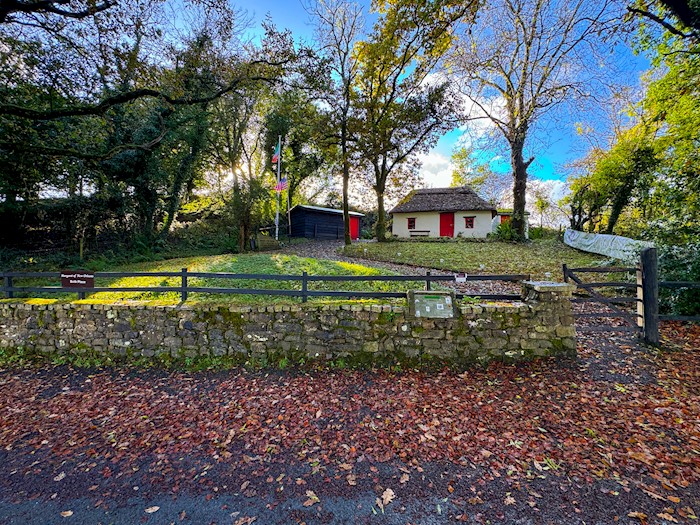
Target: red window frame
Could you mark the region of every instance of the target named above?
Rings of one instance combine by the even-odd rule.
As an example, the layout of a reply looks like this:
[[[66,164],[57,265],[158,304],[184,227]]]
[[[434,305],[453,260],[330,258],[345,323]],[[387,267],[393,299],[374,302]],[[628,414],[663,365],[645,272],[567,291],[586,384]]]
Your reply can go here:
[[[408,229],[411,230],[416,228],[416,218],[407,218],[407,221]]]
[[[465,222],[465,229],[472,229],[474,228],[475,216],[464,216]]]

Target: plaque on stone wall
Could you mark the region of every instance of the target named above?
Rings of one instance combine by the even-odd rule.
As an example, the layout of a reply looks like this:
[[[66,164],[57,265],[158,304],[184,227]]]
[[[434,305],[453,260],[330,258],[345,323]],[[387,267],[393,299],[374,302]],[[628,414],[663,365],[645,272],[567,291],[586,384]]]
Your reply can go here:
[[[408,291],[408,298],[409,314],[416,318],[452,318],[456,317],[456,305],[454,292],[446,291]]]

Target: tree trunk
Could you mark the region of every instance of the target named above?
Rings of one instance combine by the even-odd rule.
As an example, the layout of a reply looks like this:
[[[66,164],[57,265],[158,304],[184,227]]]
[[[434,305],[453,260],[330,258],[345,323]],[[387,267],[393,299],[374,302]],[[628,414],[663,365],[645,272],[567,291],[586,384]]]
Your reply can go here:
[[[519,240],[524,241],[526,238],[526,221],[525,210],[526,204],[527,170],[534,158],[525,161],[523,157],[524,140],[520,138],[511,143],[511,160],[513,171],[514,184],[513,187],[513,205],[512,226]]]
[[[622,212],[629,202],[632,190],[634,189],[634,179],[629,179],[624,181],[623,185],[618,189],[614,196],[611,206],[611,212],[608,221],[606,232],[608,234],[612,234]]]
[[[386,242],[386,223],[384,203],[384,193],[383,189],[375,188],[376,193],[377,197],[377,221],[375,227],[375,231],[378,242]]]
[[[343,183],[342,196],[343,219],[344,225],[344,244],[347,246],[351,245],[350,223],[349,214],[348,196],[349,192],[349,175],[350,169],[347,146],[347,118],[344,118],[341,127],[342,170]]]
[[[158,236],[160,239],[164,239],[168,234],[180,207],[183,189],[194,179],[197,161],[201,152],[204,148],[208,121],[205,117],[200,116],[197,122],[194,134],[190,141],[190,152],[183,158],[178,167],[172,183],[171,193],[168,199],[166,220]]]

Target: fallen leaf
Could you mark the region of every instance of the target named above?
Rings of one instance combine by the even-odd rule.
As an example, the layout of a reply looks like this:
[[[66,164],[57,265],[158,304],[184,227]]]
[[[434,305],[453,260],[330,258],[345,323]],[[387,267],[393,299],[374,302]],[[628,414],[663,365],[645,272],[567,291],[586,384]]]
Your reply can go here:
[[[65,518],[65,517],[69,517],[73,515],[73,511],[72,510],[68,510],[60,513],[61,516]]]
[[[255,517],[241,517],[234,522],[233,525],[249,525],[258,519]]]
[[[667,500],[672,502],[675,503],[680,503],[680,499],[679,497],[670,495],[671,496],[667,496]]]
[[[61,473],[54,477],[53,479],[57,482],[63,480],[66,476],[65,472],[61,472]]]
[[[677,519],[669,514],[665,512],[663,513],[658,513],[657,516],[658,517],[665,520],[675,523],[679,523]]]
[[[508,506],[509,505],[513,505],[517,502],[516,501],[512,496],[508,495],[504,500],[504,504]]]
[[[382,497],[382,502],[384,506],[385,506],[392,502],[394,499],[396,495],[394,491],[390,488],[387,488],[383,493],[381,499]]]
[[[645,513],[641,512],[634,511],[627,514],[628,517],[632,518],[636,518],[642,521],[644,521],[647,519],[647,515]]]
[[[409,481],[410,477],[408,474],[404,473],[400,478],[400,483],[403,484],[407,483]]]
[[[346,478],[349,485],[353,486],[357,485],[356,476],[355,474],[351,473],[349,474],[348,474]]]
[[[303,506],[308,507],[312,506],[315,504],[320,502],[320,501],[316,494],[311,490],[306,490],[306,495],[308,499],[303,503]]]
[[[145,509],[145,512],[150,514],[153,513],[154,513],[161,509],[160,508],[159,506],[152,506]]]

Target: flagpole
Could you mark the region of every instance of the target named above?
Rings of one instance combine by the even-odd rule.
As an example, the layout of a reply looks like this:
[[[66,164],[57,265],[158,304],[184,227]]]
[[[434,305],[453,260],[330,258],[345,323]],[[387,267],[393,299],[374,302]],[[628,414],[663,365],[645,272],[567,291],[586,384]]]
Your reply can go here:
[[[287,187],[287,209],[288,229],[288,237],[291,238],[291,224],[290,203],[290,193],[289,184]]]
[[[280,197],[280,191],[276,185],[276,207],[275,230],[275,239],[278,240],[279,236],[279,219]],[[281,135],[278,135],[278,153],[279,151],[277,162],[277,184],[278,186],[280,182],[281,164]]]

